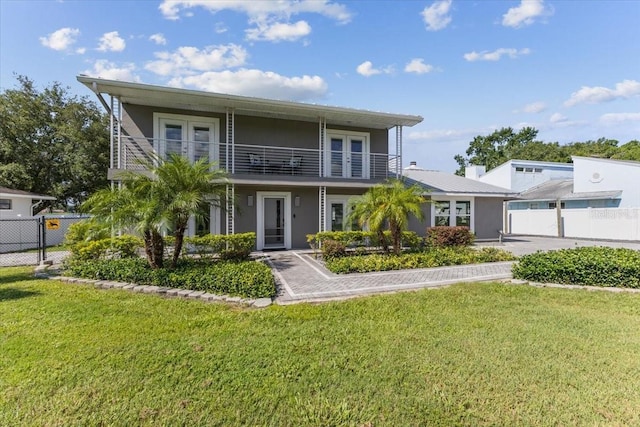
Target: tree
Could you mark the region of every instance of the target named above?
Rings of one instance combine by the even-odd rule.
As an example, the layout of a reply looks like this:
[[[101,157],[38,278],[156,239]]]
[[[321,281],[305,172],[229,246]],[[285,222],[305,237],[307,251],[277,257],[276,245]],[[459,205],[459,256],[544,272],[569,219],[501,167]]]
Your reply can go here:
[[[495,131],[491,134],[486,136],[476,136],[470,144],[466,151],[467,157],[460,155],[454,157],[459,166],[458,170],[454,173],[458,175],[464,176],[466,165],[484,165],[488,170],[492,169],[510,159],[526,145],[534,141],[538,132],[535,128],[529,127],[523,128],[516,133],[511,127],[506,127]]]
[[[575,156],[606,158],[610,158],[618,152],[618,141],[604,138],[600,138],[595,141],[590,140],[583,142],[576,142],[570,143],[562,147],[569,157]]]
[[[69,89],[55,83],[41,91],[37,90],[33,82],[25,76],[17,76],[19,88],[6,90],[0,94],[0,185],[17,189],[55,196],[59,206],[80,204],[91,193],[107,184],[107,170],[109,166],[109,145],[108,116],[86,97],[70,96]]]
[[[640,141],[636,140],[633,140],[619,147],[616,153],[611,157],[614,159],[623,160],[627,160],[640,161]]]
[[[148,173],[128,171],[119,174],[120,186],[101,190],[92,195],[82,206],[83,210],[94,215],[96,219],[118,229],[126,229],[131,228],[142,235],[149,265],[154,269],[163,267],[164,242],[161,234],[171,229],[175,238],[174,250],[171,259],[171,267],[175,267],[182,250],[185,233],[189,219],[192,215],[201,216],[211,203],[218,203],[225,200],[226,184],[226,171],[215,169],[213,164],[203,159],[193,163],[183,156],[172,154],[165,160],[155,156],[153,164],[147,164]]]
[[[419,219],[423,218],[422,205],[427,201],[423,195],[424,190],[417,185],[407,186],[402,180],[394,179],[384,184],[380,184],[371,188],[354,202],[350,215],[350,220],[356,220],[360,226],[368,225],[371,231],[376,232],[380,241],[384,243],[383,226],[387,223],[391,236],[393,249],[395,254],[400,254],[402,243],[402,231],[406,230],[410,213]],[[386,253],[389,249],[384,244]]]

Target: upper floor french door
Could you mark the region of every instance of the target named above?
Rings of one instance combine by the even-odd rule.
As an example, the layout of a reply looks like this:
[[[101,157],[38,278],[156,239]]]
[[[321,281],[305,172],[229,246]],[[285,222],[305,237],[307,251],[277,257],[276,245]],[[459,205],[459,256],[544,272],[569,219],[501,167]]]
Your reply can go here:
[[[219,157],[218,147],[219,135],[219,119],[201,117],[154,113],[154,120],[156,148],[160,156],[165,157],[171,154],[178,154],[186,157],[193,161],[204,159],[209,162],[218,161]]]
[[[356,178],[369,178],[369,138],[368,134],[362,133],[349,132],[347,133],[328,133],[328,141],[326,157],[327,165],[326,169],[329,177]]]

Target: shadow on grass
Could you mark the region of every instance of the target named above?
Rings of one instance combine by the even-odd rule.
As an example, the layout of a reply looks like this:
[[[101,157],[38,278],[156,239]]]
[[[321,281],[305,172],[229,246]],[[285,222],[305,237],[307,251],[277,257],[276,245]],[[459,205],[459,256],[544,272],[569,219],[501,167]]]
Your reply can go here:
[[[0,288],[0,302],[4,301],[15,300],[28,297],[40,295],[40,292],[31,291],[27,291],[19,289],[13,288]]]
[[[0,285],[9,284],[25,281],[30,281],[35,279],[32,272],[28,273],[8,274],[4,275],[0,275]]]

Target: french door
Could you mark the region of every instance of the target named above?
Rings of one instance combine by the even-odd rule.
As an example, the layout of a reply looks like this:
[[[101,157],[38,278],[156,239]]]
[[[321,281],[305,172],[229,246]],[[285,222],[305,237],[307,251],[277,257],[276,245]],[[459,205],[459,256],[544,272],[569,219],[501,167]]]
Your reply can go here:
[[[218,138],[217,119],[172,115],[157,116],[157,127],[156,138],[158,145],[158,152],[161,156],[165,157],[171,154],[176,154],[184,156],[188,158],[192,161],[203,159],[209,162],[218,161],[218,149],[217,145]]]
[[[364,135],[329,135],[329,140],[328,165],[327,170],[330,177],[357,178],[368,178],[369,174],[368,161],[368,138]]]

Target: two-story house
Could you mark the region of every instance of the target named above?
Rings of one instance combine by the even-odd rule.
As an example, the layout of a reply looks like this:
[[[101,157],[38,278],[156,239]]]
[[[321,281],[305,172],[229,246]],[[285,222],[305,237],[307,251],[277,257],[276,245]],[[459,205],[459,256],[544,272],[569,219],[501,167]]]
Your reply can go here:
[[[140,168],[140,160],[146,160],[152,151],[163,157],[170,153],[179,153],[195,160],[205,157],[229,173],[228,194],[234,205],[222,210],[212,206],[208,220],[201,224],[191,223],[189,233],[230,233],[255,231],[257,235],[257,250],[306,247],[306,235],[325,230],[339,230],[346,226],[347,205],[349,198],[360,195],[370,187],[391,177],[401,175],[402,131],[404,127],[416,125],[423,120],[421,116],[384,113],[355,109],[223,94],[100,79],[81,75],[76,78],[94,92],[111,117],[111,165],[107,176],[116,181],[118,171]],[[391,163],[397,165],[394,171],[388,170]],[[391,155],[389,145],[396,147]]]

